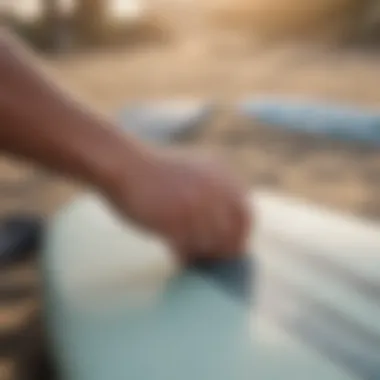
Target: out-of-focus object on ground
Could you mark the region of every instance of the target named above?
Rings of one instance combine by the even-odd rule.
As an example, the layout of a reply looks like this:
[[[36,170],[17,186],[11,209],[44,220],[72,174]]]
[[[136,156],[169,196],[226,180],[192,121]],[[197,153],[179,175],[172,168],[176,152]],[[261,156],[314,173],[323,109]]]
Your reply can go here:
[[[196,138],[197,136],[207,124],[208,119],[212,117],[215,110],[215,105],[210,101],[205,100],[179,99],[175,99],[145,101],[141,103],[129,104],[122,108],[118,115],[120,121],[122,126],[126,131],[131,132],[142,138],[158,142],[177,142]]]
[[[0,265],[7,264],[14,262],[21,261],[28,257],[31,253],[35,254],[41,247],[43,230],[43,218],[38,215],[27,215],[16,215],[0,220]]]
[[[46,199],[45,190],[50,179],[47,173],[30,164],[13,161],[6,157],[0,157],[0,265],[15,261],[21,260],[32,252],[40,248],[39,244],[41,240],[43,220],[43,211],[41,207]]]
[[[51,201],[48,191],[49,176],[35,167],[26,163],[11,160],[4,156],[0,158],[0,379],[19,380],[13,376],[17,364],[15,358],[25,345],[32,345],[36,346],[37,342],[29,342],[27,330],[30,318],[36,311],[39,305],[38,278],[35,266],[35,258],[38,254],[40,246],[46,208]]]
[[[334,139],[348,140],[358,141],[377,146],[380,146],[380,112],[373,109],[367,109],[341,104],[334,104],[311,99],[291,97],[271,96],[258,96],[244,100],[237,105],[239,112],[248,117],[254,122],[285,129],[314,134],[321,134]]]

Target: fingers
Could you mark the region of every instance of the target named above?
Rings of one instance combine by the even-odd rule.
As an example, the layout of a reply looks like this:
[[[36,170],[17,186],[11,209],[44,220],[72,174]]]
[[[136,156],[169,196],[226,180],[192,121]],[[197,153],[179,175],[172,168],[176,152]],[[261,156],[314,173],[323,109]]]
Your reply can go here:
[[[189,264],[198,254],[198,245],[201,240],[199,233],[194,231],[199,231],[199,219],[203,218],[199,215],[202,211],[199,200],[199,188],[194,186],[191,182],[187,183],[184,180],[181,184],[171,196],[171,201],[177,206],[172,210],[170,223],[168,224],[168,228],[165,232],[174,251],[180,258],[183,264]]]
[[[209,181],[204,185],[193,188],[193,192],[187,199],[187,210],[185,214],[187,220],[184,226],[187,230],[182,233],[182,242],[181,251],[191,256],[205,258],[232,257],[243,253],[247,236],[249,231],[250,218],[249,211],[244,198],[239,192],[234,189],[229,188],[226,184],[219,184]]]
[[[167,239],[184,264],[199,258],[215,258],[232,257],[244,253],[246,238],[249,231],[250,215],[241,188],[236,181],[224,174],[223,170],[214,165],[209,166],[191,161],[169,161],[163,162],[159,172],[152,176],[145,186],[145,192],[140,190],[136,192],[135,197],[140,202],[129,202],[137,208],[135,213],[143,225],[147,225]],[[151,178],[155,178],[154,182]]]
[[[237,255],[242,254],[245,249],[246,240],[249,230],[250,218],[250,214],[246,199],[246,195],[238,181],[231,177],[220,168],[220,170],[215,170],[213,174],[209,176],[208,180],[209,190],[207,193],[206,208],[208,214],[204,216],[207,221],[207,231],[209,235],[209,239],[212,243],[209,254],[226,257],[233,257]]]
[[[231,210],[231,220],[233,221],[231,224],[231,228],[229,232],[228,242],[226,244],[231,253],[236,255],[243,254],[246,248],[247,239],[250,231],[251,223],[251,216],[249,207],[244,196],[240,198],[236,198],[232,201]]]
[[[210,240],[214,243],[211,253],[217,256],[230,257],[234,257],[244,253],[246,238],[248,233],[249,217],[249,212],[241,200],[234,195],[229,194],[223,197],[220,197],[219,202],[215,202],[213,211],[211,208],[209,215],[208,214]]]
[[[211,193],[213,196],[208,199],[205,208],[204,206],[203,226],[204,224],[203,233],[203,240],[208,243],[200,247],[200,252],[206,257],[210,258],[222,256],[224,257],[232,254],[230,246],[230,242],[231,232],[234,228],[234,221],[231,217],[231,213],[229,200],[219,194],[215,194]]]
[[[177,242],[177,246],[183,256],[185,261],[190,262],[204,256],[209,252],[209,247],[212,248],[213,240],[208,231],[209,227],[207,219],[207,206],[204,200],[206,191],[201,186],[197,186],[189,183],[183,190],[182,195],[185,208],[182,217],[186,222],[181,225],[184,229],[181,234],[181,240]]]

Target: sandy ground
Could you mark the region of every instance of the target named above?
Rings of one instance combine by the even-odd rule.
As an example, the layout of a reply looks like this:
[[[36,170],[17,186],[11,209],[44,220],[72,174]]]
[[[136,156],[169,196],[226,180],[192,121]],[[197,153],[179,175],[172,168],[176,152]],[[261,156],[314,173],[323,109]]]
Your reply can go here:
[[[199,145],[206,150],[217,150],[253,185],[266,185],[340,209],[373,218],[380,217],[380,153],[354,144],[335,144],[325,140],[276,132],[259,125],[253,126],[230,111],[231,100],[255,93],[269,93],[298,94],[368,106],[377,107],[380,101],[378,59],[349,52],[342,52],[290,47],[248,50],[233,50],[220,46],[215,50],[206,52],[198,47],[190,46],[180,51],[173,49],[144,52],[116,54],[89,60],[59,62],[55,66],[68,83],[72,83],[90,101],[109,110],[121,105],[130,99],[173,97],[206,97],[220,101],[221,109],[202,134],[193,144]]]
[[[266,185],[340,209],[373,218],[380,217],[380,199],[379,195],[380,177],[380,153],[354,144],[335,144],[325,140],[276,132],[258,125],[253,126],[230,111],[232,100],[255,93],[298,94],[374,107],[380,106],[380,77],[377,72],[379,60],[376,56],[362,55],[352,52],[329,51],[313,48],[276,47],[250,50],[219,45],[209,52],[199,46],[189,46],[179,48],[173,47],[86,55],[56,59],[49,62],[56,76],[71,90],[102,111],[109,113],[131,100],[151,98],[180,97],[203,97],[220,102],[220,110],[210,122],[202,135],[192,143],[205,149],[218,151],[234,165],[252,185]],[[26,186],[27,198],[21,192],[10,191],[1,200],[3,210],[22,209],[42,210],[49,213],[65,198],[64,183],[53,181],[39,180]],[[13,167],[0,166],[0,174],[4,177],[15,174]]]
[[[264,185],[338,209],[372,218],[380,218],[380,152],[361,147],[356,144],[338,144],[322,139],[277,132],[260,125],[253,126],[230,110],[231,101],[242,96],[258,93],[287,93],[308,95],[376,107],[380,105],[380,77],[378,73],[379,60],[374,56],[364,56],[357,53],[326,51],[309,48],[275,47],[255,50],[237,49],[220,45],[211,51],[190,45],[185,48],[173,47],[135,51],[113,52],[61,58],[49,62],[57,77],[73,91],[102,111],[110,113],[130,100],[150,98],[181,97],[205,97],[219,101],[221,107],[202,135],[187,145],[219,153],[253,186]],[[1,186],[0,210],[4,213],[27,210],[50,214],[74,192],[74,186],[66,181],[55,179],[44,173],[4,159],[0,164]],[[29,299],[10,305],[2,302],[0,309],[1,321],[0,338],[4,334],[20,331],[38,307],[38,302]],[[2,273],[2,287],[5,283],[28,287],[36,283],[36,274],[28,264]],[[0,380],[12,379],[14,360],[9,352],[4,358],[0,354]]]

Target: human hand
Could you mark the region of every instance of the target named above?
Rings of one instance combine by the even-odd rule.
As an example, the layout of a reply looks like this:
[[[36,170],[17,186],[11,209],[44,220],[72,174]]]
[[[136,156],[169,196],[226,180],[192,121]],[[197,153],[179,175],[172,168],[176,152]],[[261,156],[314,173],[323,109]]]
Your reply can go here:
[[[185,262],[200,258],[224,258],[238,255],[244,252],[247,235],[249,231],[250,217],[246,202],[244,189],[230,173],[214,160],[162,151],[147,152],[142,159],[137,160],[131,173],[119,173],[116,180],[112,181],[112,186],[108,188],[108,195],[119,210],[139,225],[164,237]]]

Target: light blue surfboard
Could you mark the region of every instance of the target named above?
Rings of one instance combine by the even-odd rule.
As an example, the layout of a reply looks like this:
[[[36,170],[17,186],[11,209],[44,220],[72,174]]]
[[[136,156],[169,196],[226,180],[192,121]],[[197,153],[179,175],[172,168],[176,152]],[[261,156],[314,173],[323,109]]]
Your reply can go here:
[[[123,259],[123,246],[129,249],[130,230],[123,226],[99,198],[93,195],[83,195],[63,209],[52,222],[44,255],[44,270],[47,293],[46,308],[57,367],[63,378],[69,380],[94,380],[107,378],[159,380],[171,378],[192,379],[285,379],[378,379],[380,372],[378,358],[380,354],[379,256],[380,248],[379,227],[375,224],[332,213],[309,204],[261,191],[251,200],[257,211],[258,225],[247,256],[240,261],[215,263],[181,270],[164,281],[153,296],[140,304],[131,295],[144,296],[144,289],[124,282],[122,274],[128,272],[128,260]]]

